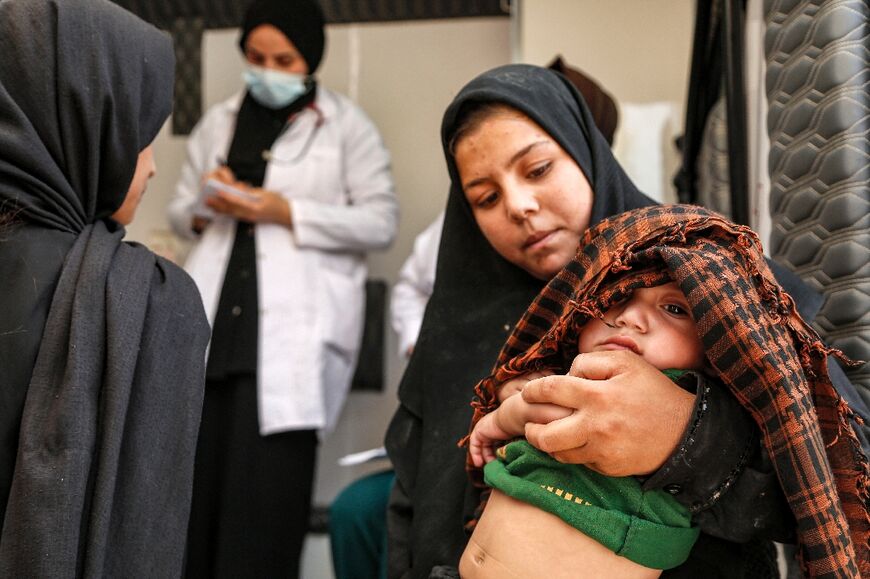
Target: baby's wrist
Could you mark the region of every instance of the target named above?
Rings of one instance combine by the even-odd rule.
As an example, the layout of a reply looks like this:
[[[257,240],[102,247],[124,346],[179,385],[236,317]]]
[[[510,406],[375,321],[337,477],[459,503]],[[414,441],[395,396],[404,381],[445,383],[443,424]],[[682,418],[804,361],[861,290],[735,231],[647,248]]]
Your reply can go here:
[[[515,396],[507,400],[496,410],[497,414],[495,418],[496,424],[505,436],[504,439],[507,440],[518,436],[522,436],[525,430],[525,424],[528,418],[524,409],[525,404],[521,396]]]

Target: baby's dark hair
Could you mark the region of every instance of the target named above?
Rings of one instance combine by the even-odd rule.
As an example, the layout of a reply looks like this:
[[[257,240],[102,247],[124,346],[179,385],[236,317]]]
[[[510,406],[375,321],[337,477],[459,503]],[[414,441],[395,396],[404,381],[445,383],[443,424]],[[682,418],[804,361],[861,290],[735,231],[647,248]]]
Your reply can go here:
[[[448,150],[451,156],[455,157],[457,144],[467,136],[477,130],[484,122],[497,115],[506,113],[521,114],[521,112],[507,104],[496,101],[469,101],[462,106],[457,114],[453,133],[448,142]]]

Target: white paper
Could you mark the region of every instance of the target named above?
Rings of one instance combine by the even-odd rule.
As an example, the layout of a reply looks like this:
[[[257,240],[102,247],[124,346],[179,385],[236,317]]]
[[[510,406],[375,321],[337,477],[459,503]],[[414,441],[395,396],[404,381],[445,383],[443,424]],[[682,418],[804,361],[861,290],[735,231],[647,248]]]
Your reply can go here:
[[[379,447],[346,455],[338,459],[337,463],[341,466],[351,466],[370,462],[381,459],[387,458],[387,454],[384,447]]]
[[[242,190],[231,186],[214,179],[207,179],[200,191],[199,196],[193,210],[194,215],[208,219],[213,219],[215,215],[214,211],[205,204],[206,199],[215,196],[219,190],[245,199],[254,200],[256,197]]]

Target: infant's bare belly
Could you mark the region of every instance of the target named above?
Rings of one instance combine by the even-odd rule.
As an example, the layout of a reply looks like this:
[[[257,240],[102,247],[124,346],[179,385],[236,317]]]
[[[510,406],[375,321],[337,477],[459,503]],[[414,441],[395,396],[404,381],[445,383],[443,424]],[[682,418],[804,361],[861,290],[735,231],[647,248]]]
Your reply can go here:
[[[468,579],[520,578],[525,579],[575,579],[589,577],[639,578],[659,577],[660,571],[643,567],[615,554],[552,514],[493,490],[483,515],[477,525],[460,563],[461,577]]]

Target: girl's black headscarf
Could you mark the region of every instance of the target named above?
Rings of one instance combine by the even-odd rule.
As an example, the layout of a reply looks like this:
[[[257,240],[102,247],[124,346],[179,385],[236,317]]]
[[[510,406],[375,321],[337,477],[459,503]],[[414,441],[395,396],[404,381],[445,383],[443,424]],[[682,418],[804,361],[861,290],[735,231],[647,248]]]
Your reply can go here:
[[[447,109],[442,124],[442,139],[451,182],[433,292],[425,314],[420,335],[399,390],[401,405],[388,429],[386,444],[400,485],[414,504],[414,526],[408,539],[413,557],[413,576],[426,576],[434,564],[456,565],[466,541],[462,526],[479,502],[464,472],[464,451],[455,444],[466,433],[471,416],[469,402],[474,385],[488,373],[512,327],[545,284],[504,259],[489,245],[475,222],[461,187],[458,172],[449,148],[460,113],[471,102],[496,102],[506,104],[524,113],[547,131],[578,164],[592,185],[594,196],[590,225],[626,210],[652,204],[651,200],[638,191],[620,167],[577,90],[565,77],[544,68],[526,65],[508,65],[486,72],[466,85]]]
[[[0,546],[0,577],[121,576],[133,570],[146,576],[180,576],[192,481],[192,462],[201,407],[207,325],[198,292],[186,273],[140,246],[121,242],[125,231],[109,218],[124,202],[140,152],[154,139],[171,110],[174,58],[170,38],[114,4],[104,0],[3,0],[0,4],[0,216],[0,289],[4,298],[0,316],[0,504],[5,510]]]

